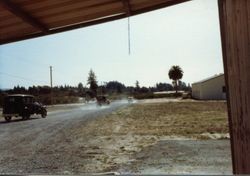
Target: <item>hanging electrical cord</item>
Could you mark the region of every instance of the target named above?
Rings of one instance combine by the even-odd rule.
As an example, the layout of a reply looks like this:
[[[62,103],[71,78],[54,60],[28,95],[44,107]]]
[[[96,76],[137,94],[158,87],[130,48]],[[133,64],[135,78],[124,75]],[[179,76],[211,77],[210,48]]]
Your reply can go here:
[[[131,49],[130,36],[130,17],[128,17],[128,52],[129,56],[131,53]]]

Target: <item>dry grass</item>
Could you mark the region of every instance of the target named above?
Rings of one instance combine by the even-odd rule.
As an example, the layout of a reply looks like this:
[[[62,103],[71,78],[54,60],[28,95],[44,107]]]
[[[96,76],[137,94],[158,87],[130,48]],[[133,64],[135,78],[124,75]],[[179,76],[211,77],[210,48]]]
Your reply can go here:
[[[75,149],[74,153],[78,153],[78,156],[81,156],[81,162],[85,162],[79,169],[79,171],[90,172],[107,172],[119,170],[119,168],[133,161],[134,168],[137,168],[140,163],[140,160],[135,160],[136,154],[142,152],[141,154],[149,156],[158,153],[153,150],[165,150],[157,148],[147,151],[146,148],[156,145],[160,140],[177,139],[195,138],[200,139],[208,139],[211,137],[202,135],[204,133],[227,133],[228,129],[227,124],[226,105],[224,102],[171,102],[165,103],[147,103],[133,104],[103,117],[94,119],[90,119],[85,123],[81,124],[68,132],[67,138],[72,142],[71,147],[74,147],[70,150],[65,148],[66,151],[71,151]],[[143,151],[150,152],[150,154],[143,153]],[[159,155],[159,161],[161,159]],[[175,160],[173,158],[169,160]]]
[[[207,133],[213,134],[218,133],[224,134],[228,132],[227,111],[225,102],[170,102],[168,103],[137,104],[135,104],[130,106],[124,109],[122,109],[104,118],[101,118],[90,124],[94,129],[99,129],[94,132],[97,135],[110,135],[114,134],[123,135],[129,133],[135,135],[144,135],[167,136],[173,136],[171,135],[188,137],[207,138],[200,134]]]

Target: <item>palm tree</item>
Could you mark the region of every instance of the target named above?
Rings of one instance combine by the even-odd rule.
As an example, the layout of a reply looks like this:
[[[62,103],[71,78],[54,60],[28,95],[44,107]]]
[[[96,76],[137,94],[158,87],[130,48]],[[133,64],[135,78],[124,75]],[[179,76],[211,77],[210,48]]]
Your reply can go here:
[[[183,73],[183,71],[180,67],[180,66],[175,65],[171,67],[168,74],[169,76],[169,78],[173,80],[173,85],[176,91],[177,94],[178,88],[178,83],[180,79],[182,79],[184,71]]]

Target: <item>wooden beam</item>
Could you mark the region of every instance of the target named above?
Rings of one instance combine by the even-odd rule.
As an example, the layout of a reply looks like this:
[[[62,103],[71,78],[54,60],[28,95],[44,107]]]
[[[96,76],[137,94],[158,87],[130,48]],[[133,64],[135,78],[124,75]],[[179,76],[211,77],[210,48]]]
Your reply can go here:
[[[48,32],[48,28],[42,23],[40,21],[33,17],[28,13],[20,8],[10,0],[0,0],[0,4],[7,10],[9,11],[16,16],[20,18],[27,23],[38,29],[43,32],[46,33]]]
[[[112,21],[122,19],[126,17],[126,14],[122,14],[114,16],[113,16],[106,18],[96,20],[82,23],[75,25],[59,28],[51,30],[47,33],[41,33],[41,32],[19,37],[8,39],[0,40],[0,45],[7,44],[13,42],[21,41],[23,40],[30,39],[38,37],[40,37],[57,33],[64,32],[76,29],[90,26]]]
[[[139,10],[133,11],[131,15],[134,16],[132,15],[136,15],[148,12],[155,10],[164,8],[178,4],[190,1],[192,0],[170,0],[172,1],[167,1],[159,4],[144,8],[143,8]]]
[[[233,167],[233,174],[250,174],[250,103],[250,47],[249,42],[250,44],[250,0],[218,0],[219,4],[219,9],[221,29],[221,33],[225,76],[227,88],[228,108],[229,118],[230,136],[232,153]]]
[[[220,29],[222,44],[223,63],[224,68],[224,72],[226,89],[227,104],[228,114],[228,119],[230,138],[231,149],[232,167],[234,174],[235,172],[235,161],[233,153],[234,153],[234,146],[232,125],[232,121],[230,105],[231,105],[230,100],[230,98],[229,93],[230,95],[229,88],[229,84],[228,79],[229,81],[228,73],[227,60],[227,56],[225,42],[226,40],[225,29],[226,31],[224,23],[226,19],[225,18],[223,14],[223,10],[224,2],[221,1],[223,0],[218,0],[219,14],[220,25]]]
[[[123,14],[119,14],[112,16],[91,21],[77,24],[70,25],[65,27],[66,26],[60,27],[62,28],[52,29],[50,30],[46,33],[39,32],[34,34],[30,34],[18,37],[8,39],[0,40],[0,45],[6,44],[8,43],[15,42],[19,41],[43,36],[67,31],[85,27],[103,23],[121,19],[127,17],[127,14],[125,13]],[[163,3],[149,7],[134,11],[130,11],[130,15],[132,16],[137,15],[151,11],[167,7],[181,3],[191,1],[189,0],[174,0],[170,1],[167,1]]]
[[[123,5],[126,13],[128,17],[131,16],[131,9],[129,0],[122,0]]]

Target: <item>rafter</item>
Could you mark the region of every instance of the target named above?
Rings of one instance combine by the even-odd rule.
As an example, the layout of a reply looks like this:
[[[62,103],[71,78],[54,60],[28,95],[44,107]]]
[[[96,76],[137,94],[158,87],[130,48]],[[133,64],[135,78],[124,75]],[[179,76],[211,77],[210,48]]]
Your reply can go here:
[[[38,20],[32,16],[31,15],[20,8],[10,0],[0,0],[0,4],[7,10],[9,11],[16,16],[20,18],[27,23],[38,29],[43,32],[46,33],[48,32],[48,28],[42,23]]]
[[[130,0],[122,0],[126,14],[128,15],[126,16],[131,16],[131,7],[129,1]]]
[[[39,25],[39,18],[38,20],[34,19],[33,27],[35,25],[41,32],[34,33],[30,33],[16,36],[15,35],[7,37],[8,38],[3,38],[2,39],[0,35],[0,45],[23,40],[48,35],[71,30],[89,26],[99,24],[116,20],[128,17],[128,16],[132,16],[159,9],[185,2],[189,1],[191,0],[166,0],[162,3],[159,3],[155,5],[147,6],[149,7],[137,8],[136,10],[132,10],[131,7],[130,0],[115,0],[117,1],[121,1],[119,2],[124,3],[124,12],[119,13],[109,16],[104,16],[101,18],[94,19],[89,21],[83,21],[79,23],[73,24],[75,23],[68,23],[67,25],[61,26],[47,30],[46,26],[42,25],[44,24]],[[8,3],[12,0],[0,0],[0,5],[1,5],[7,9],[11,9],[8,11],[14,11],[14,9],[9,7],[9,5],[3,5],[5,4],[10,4]],[[25,15],[21,18],[25,21],[31,21],[28,23],[31,24],[33,20],[27,20],[30,18],[28,17],[24,17],[28,15]],[[18,16],[17,10],[16,13],[12,12]],[[29,13],[24,12],[24,14],[28,14],[30,17]],[[18,10],[19,9],[20,9],[16,4]],[[23,11],[24,10],[21,10],[21,15]],[[38,25],[36,25],[37,23],[38,21]],[[98,1],[100,0],[95,0]]]

